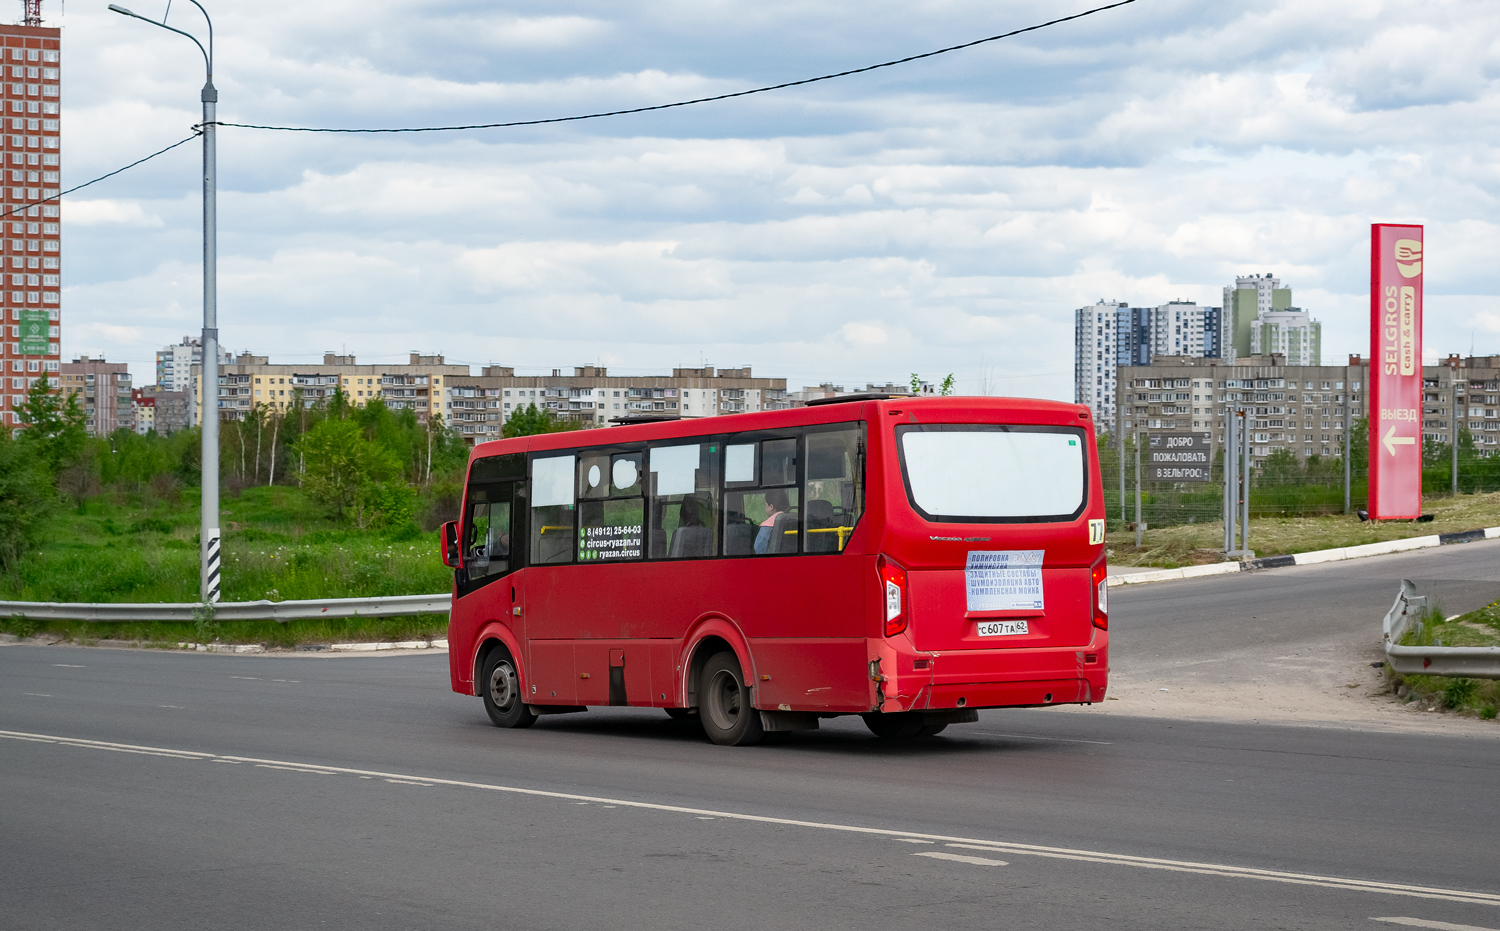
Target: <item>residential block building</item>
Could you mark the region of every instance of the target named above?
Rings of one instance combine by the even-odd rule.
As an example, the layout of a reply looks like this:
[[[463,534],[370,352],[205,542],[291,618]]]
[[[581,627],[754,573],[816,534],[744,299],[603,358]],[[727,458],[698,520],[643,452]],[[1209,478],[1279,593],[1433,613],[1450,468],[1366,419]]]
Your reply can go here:
[[[1225,418],[1230,411],[1242,408],[1251,411],[1251,457],[1261,460],[1278,449],[1288,449],[1300,457],[1342,455],[1347,425],[1368,416],[1369,361],[1352,354],[1345,366],[1296,366],[1278,354],[1242,357],[1234,363],[1185,357],[1159,357],[1149,366],[1122,367],[1118,376],[1125,387],[1126,404],[1113,428],[1136,433],[1207,433],[1222,447],[1225,436]],[[1500,450],[1500,356],[1464,357],[1453,355],[1441,364],[1424,366],[1423,441],[1451,443],[1455,427],[1469,430],[1481,455],[1492,455]]]
[[[131,377],[126,363],[113,363],[83,355],[71,362],[61,364],[58,379],[60,389],[64,394],[77,396],[81,407],[85,413],[87,431],[93,436],[105,436],[120,428],[133,430],[135,422]]]
[[[154,431],[161,435],[167,435],[194,425],[195,406],[189,402],[190,396],[186,390],[171,390],[159,385],[148,385],[132,391],[132,402],[136,413],[135,430],[142,435]]]
[[[672,375],[612,376],[601,366],[576,366],[570,376],[555,368],[550,376],[517,376],[511,366],[484,366],[479,376],[449,378],[444,392],[445,415],[450,426],[475,442],[500,437],[502,424],[516,410],[533,404],[561,419],[595,427],[646,416],[696,418],[748,411],[780,409],[791,406],[784,378],[754,378],[749,367],[719,370],[712,366],[674,369]]]
[[[156,353],[156,384],[167,390],[187,392],[191,388],[193,366],[202,364],[202,347],[200,338],[184,336],[180,343],[165,347]],[[231,353],[220,346],[219,365],[227,365],[231,359]]]
[[[305,407],[327,402],[337,389],[342,389],[352,405],[361,406],[378,397],[393,409],[412,409],[421,423],[444,414],[443,390],[448,378],[468,376],[469,366],[445,364],[443,356],[412,353],[407,364],[358,364],[353,355],[324,354],[323,364],[271,363],[268,357],[243,353],[219,368],[218,407],[221,419],[245,419],[257,404],[281,413],[294,408],[298,401]],[[203,408],[201,362],[190,369],[191,390],[195,408],[195,423],[200,422]]]
[[[0,312],[3,316],[3,391],[0,395],[0,421],[16,426],[27,390],[43,372],[55,375],[60,367],[60,206],[57,201],[60,187],[60,29],[41,26],[39,17],[29,14],[23,25],[0,25],[0,139],[0,245]]]

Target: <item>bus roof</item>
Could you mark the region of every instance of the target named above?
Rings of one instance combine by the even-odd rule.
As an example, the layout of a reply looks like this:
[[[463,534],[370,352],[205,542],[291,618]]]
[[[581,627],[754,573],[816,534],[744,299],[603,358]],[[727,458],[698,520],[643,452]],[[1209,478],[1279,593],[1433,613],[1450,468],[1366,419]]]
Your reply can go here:
[[[1044,399],[976,396],[952,396],[944,397],[902,397],[883,400],[853,399],[845,403],[825,403],[814,406],[635,424],[499,439],[475,445],[471,459],[530,450],[539,451],[597,445],[608,445],[643,442],[874,419],[886,414],[909,413],[921,420],[925,416],[938,417],[947,422],[956,422],[967,411],[1004,412],[1037,423],[1074,424],[1092,419],[1088,406]]]

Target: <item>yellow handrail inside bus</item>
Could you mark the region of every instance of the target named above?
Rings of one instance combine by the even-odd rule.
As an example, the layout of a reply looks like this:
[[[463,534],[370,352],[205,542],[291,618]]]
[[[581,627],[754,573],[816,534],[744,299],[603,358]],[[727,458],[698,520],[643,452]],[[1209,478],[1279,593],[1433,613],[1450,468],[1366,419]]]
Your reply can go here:
[[[544,534],[548,531],[567,531],[571,532],[574,528],[570,525],[564,526],[556,526],[544,525],[539,528],[539,535]]]
[[[847,535],[851,533],[854,528],[850,526],[838,526],[840,527],[820,528],[809,528],[807,533],[822,533],[835,532],[839,534],[839,549],[843,550]],[[797,531],[786,531],[789,533],[793,533]]]

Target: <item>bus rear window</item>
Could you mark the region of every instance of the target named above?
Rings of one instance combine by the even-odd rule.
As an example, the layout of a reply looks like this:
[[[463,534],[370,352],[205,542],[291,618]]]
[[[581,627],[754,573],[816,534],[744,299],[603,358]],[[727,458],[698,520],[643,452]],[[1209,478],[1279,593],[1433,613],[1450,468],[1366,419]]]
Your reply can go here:
[[[1085,439],[1079,428],[972,424],[898,425],[897,432],[903,476],[909,501],[922,517],[930,521],[999,523],[1074,520],[1084,509],[1086,484]]]

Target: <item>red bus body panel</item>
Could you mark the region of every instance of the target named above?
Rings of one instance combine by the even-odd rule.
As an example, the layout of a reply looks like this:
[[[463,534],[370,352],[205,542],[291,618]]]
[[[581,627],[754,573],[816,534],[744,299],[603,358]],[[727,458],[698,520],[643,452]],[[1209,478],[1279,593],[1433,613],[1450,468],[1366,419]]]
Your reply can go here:
[[[535,705],[691,707],[694,658],[702,643],[727,644],[737,654],[759,709],[843,714],[1101,701],[1107,685],[1108,634],[1094,624],[1090,569],[1103,560],[1103,543],[1090,543],[1089,522],[1105,519],[1092,420],[1083,406],[1036,400],[981,398],[927,398],[861,402],[500,440],[476,446],[472,458],[601,444],[620,444],[864,420],[866,426],[864,512],[842,553],[528,566],[454,601],[449,630],[452,689],[473,696],[480,652],[498,640],[517,658],[525,700]],[[1086,441],[1086,505],[1077,520],[1047,523],[932,523],[910,507],[897,453],[895,426],[910,423],[993,423],[1081,427]],[[966,609],[964,567],[969,549],[1043,549],[1044,611],[971,614]],[[881,554],[908,570],[909,623],[903,632],[887,638],[877,560]],[[1025,615],[1029,634],[999,638],[976,635],[977,619]]]

